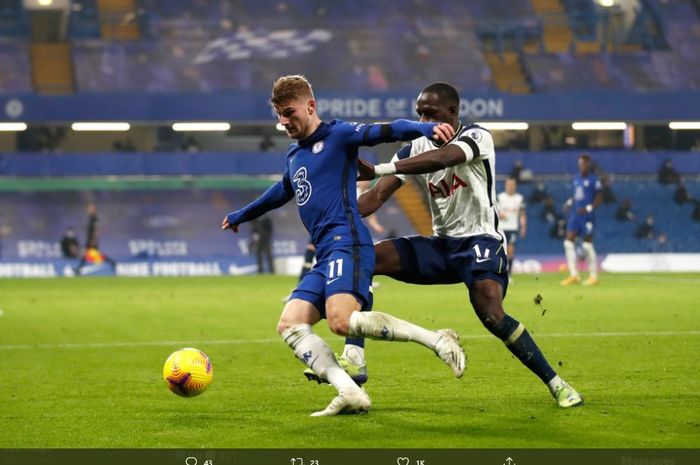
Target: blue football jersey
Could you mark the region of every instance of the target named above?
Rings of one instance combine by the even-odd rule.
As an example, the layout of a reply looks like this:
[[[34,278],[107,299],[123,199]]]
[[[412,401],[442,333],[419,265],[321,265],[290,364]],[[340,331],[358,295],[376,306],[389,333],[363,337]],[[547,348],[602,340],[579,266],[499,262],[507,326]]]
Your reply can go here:
[[[388,124],[360,124],[334,120],[328,123],[322,122],[313,134],[290,146],[286,156],[285,169],[282,180],[272,186],[260,197],[242,209],[227,215],[228,224],[234,225],[253,220],[271,209],[280,207],[293,198],[296,199],[301,219],[317,248],[317,253],[320,257],[334,246],[373,245],[370,234],[360,218],[357,206],[356,187],[358,150],[360,146],[370,146],[385,142],[415,139],[422,136],[431,136],[436,123],[421,123],[405,120],[397,120]]]
[[[574,177],[573,183],[574,192],[573,199],[573,214],[577,209],[586,208],[587,205],[593,204],[597,192],[598,192],[602,189],[602,185],[595,174],[591,173],[584,177],[578,174]]]
[[[333,245],[372,245],[371,235],[361,220],[357,209],[356,186],[358,149],[363,143],[363,129],[367,126],[334,120],[329,123],[322,123],[312,135],[290,146],[286,159],[286,169],[284,178],[290,182],[298,206],[301,219],[319,252]]]

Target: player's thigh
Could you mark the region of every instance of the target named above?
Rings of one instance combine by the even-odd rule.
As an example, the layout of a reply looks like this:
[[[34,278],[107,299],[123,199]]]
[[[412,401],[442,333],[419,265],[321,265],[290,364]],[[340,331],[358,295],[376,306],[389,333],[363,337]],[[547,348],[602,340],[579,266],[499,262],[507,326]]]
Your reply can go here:
[[[339,294],[347,294],[354,297],[359,304],[359,309],[370,310],[372,305],[371,284],[375,260],[374,247],[370,245],[339,247],[330,251],[323,259],[324,268],[320,269],[326,275],[325,286],[326,309],[333,296]]]
[[[574,241],[578,236],[585,234],[585,220],[581,216],[575,215],[571,216],[567,222],[566,233],[566,239]]]
[[[502,298],[506,294],[508,283],[508,262],[503,245],[499,239],[484,235],[458,239],[445,239],[445,247],[450,265],[453,267],[455,273],[459,275],[462,282],[471,289],[476,281],[489,280],[499,284],[502,291]]]
[[[401,262],[400,257],[393,240],[389,239],[378,242],[374,245],[375,257],[375,266],[374,275],[392,275],[401,272]]]
[[[449,264],[445,251],[440,245],[439,238],[419,236],[398,237],[391,240],[397,252],[400,262],[400,269],[396,272],[388,275],[395,279],[412,284],[452,284],[462,282],[460,277]]]
[[[518,235],[517,231],[511,230],[505,230],[504,233],[506,237],[507,247],[507,255],[512,258],[515,252],[515,245],[518,239]]]
[[[325,292],[326,284],[325,265],[324,261],[318,261],[310,271],[304,275],[290,295],[290,302],[297,300],[305,302],[309,304],[316,309],[320,319],[325,317],[325,301],[326,297]]]
[[[291,327],[301,324],[307,324],[314,325],[321,319],[321,315],[318,309],[311,302],[297,298],[291,298],[286,304],[283,310],[278,323],[278,333],[282,334],[283,332]]]

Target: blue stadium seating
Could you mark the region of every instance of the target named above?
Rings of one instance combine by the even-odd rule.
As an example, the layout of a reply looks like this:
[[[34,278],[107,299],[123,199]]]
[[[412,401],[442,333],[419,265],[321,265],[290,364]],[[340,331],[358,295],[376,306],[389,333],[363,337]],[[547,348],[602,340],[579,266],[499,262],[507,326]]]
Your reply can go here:
[[[543,24],[553,19],[535,14],[530,0],[474,0],[467,3],[446,0],[393,2],[377,2],[366,0],[329,2],[296,0],[182,0],[176,1],[138,0],[134,14],[143,38],[135,41],[107,41],[100,39],[100,18],[97,0],[73,1],[67,31],[72,42],[77,90],[84,92],[161,92],[266,90],[282,70],[306,73],[319,90],[412,91],[432,80],[445,80],[473,93],[496,91],[483,52],[490,40],[522,51],[523,43],[542,40]],[[698,7],[684,0],[643,0],[627,36],[614,38],[617,43],[639,45],[646,51],[634,53],[558,54],[525,53],[525,68],[535,92],[546,93],[597,90],[633,90],[639,92],[700,89],[700,35]],[[596,7],[594,0],[564,0],[566,17],[577,40],[591,42],[596,31],[603,28],[607,10]],[[0,1],[0,37],[28,38],[27,13],[20,0]],[[6,67],[20,78],[21,86],[3,74],[0,92],[21,92],[31,80],[25,65]],[[0,45],[3,64],[21,61],[27,50]]]
[[[31,69],[29,59],[29,53],[27,41],[23,39],[7,38],[0,38],[0,94],[5,93],[26,93],[32,91],[31,76]]]
[[[22,0],[0,0],[0,37],[26,37],[29,30],[28,22]]]
[[[101,33],[99,18],[99,12],[96,0],[80,0],[71,2],[71,12],[68,23],[68,35],[74,39],[99,38]]]

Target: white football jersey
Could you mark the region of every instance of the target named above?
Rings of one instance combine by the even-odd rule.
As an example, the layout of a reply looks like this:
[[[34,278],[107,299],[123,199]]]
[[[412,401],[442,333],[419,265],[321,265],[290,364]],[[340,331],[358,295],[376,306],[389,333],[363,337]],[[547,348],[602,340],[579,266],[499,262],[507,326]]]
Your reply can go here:
[[[504,242],[504,237],[496,211],[495,174],[495,153],[494,144],[491,134],[485,129],[473,124],[466,126],[460,125],[455,137],[449,142],[461,148],[466,156],[466,162],[433,173],[417,175],[426,191],[431,211],[434,235],[445,237],[467,237],[479,235],[489,235]],[[430,138],[422,137],[411,142],[409,157],[439,148]],[[397,162],[404,150],[400,150],[391,161]],[[397,175],[405,183],[406,175]]]
[[[518,231],[519,229],[521,211],[525,208],[525,205],[523,196],[517,192],[512,195],[510,195],[505,191],[498,194],[497,200],[497,204],[500,221],[500,224],[505,231]]]

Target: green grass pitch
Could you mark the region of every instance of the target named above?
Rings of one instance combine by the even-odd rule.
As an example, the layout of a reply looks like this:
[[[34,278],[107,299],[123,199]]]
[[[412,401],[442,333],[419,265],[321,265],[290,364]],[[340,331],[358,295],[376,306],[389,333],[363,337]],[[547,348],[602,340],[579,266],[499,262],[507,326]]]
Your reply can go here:
[[[558,373],[582,392],[587,403],[581,409],[558,409],[545,387],[478,323],[462,286],[411,286],[384,278],[375,294],[375,308],[432,328],[454,327],[462,334],[470,365],[461,381],[429,351],[413,343],[367,342],[370,379],[367,388],[374,405],[369,415],[311,419],[308,413],[324,408],[334,395],[332,388],[305,381],[299,364],[274,330],[282,306],[280,299],[293,285],[293,277],[0,280],[0,373],[0,448],[69,447],[239,448],[370,447],[462,448],[467,447],[700,447],[700,275],[603,275],[599,286],[560,288],[557,275],[517,277],[509,292],[505,308],[528,327]],[[184,399],[169,393],[161,376],[162,363],[174,349],[189,345],[207,352],[214,365],[214,383],[198,398]],[[316,328],[339,351],[343,340],[330,334],[322,321]],[[544,298],[539,306],[532,301],[538,293]]]

